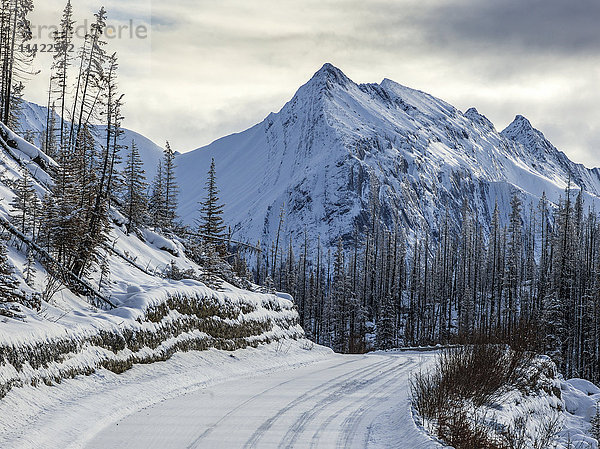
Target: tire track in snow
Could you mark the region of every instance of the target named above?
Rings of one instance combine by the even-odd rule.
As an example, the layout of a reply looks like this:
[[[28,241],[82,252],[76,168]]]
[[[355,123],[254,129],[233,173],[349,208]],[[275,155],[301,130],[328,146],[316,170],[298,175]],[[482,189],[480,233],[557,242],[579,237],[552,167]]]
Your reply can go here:
[[[345,399],[350,395],[370,384],[375,379],[382,376],[387,376],[395,371],[401,366],[405,365],[406,362],[398,364],[394,359],[388,358],[383,365],[394,365],[390,368],[386,368],[383,372],[379,371],[381,364],[375,366],[371,365],[370,369],[364,371],[360,373],[361,377],[352,379],[345,382],[336,384],[331,390],[335,390],[330,393],[310,410],[303,413],[290,428],[281,441],[279,447],[292,448],[309,423],[315,419],[322,411],[337,401]],[[371,377],[366,377],[373,373],[377,373]]]
[[[267,393],[270,391],[277,389],[292,382],[296,382],[296,379],[291,379],[280,383],[261,392],[254,395],[228,412],[217,421],[209,427],[191,443],[187,447],[187,449],[193,449],[199,447],[198,444],[223,422],[223,421],[240,409],[241,409],[249,403]],[[338,368],[345,365],[358,362],[360,359],[350,360],[328,367],[315,371],[315,373],[319,373],[325,371]]]
[[[244,445],[244,449],[256,448],[259,441],[278,419],[291,410],[301,404],[306,402],[311,399],[317,394],[322,393],[326,393],[333,390],[339,390],[340,383],[339,382],[342,378],[352,377],[377,370],[380,366],[388,364],[388,360],[381,360],[375,364],[362,367],[352,371],[341,374],[316,387],[304,393],[289,403],[275,414],[264,422],[254,433]],[[356,361],[361,361],[364,359],[356,359]],[[330,367],[332,369],[337,367]]]
[[[347,410],[355,407],[358,402],[362,403],[365,399],[372,400],[373,396],[377,395],[389,385],[398,382],[395,377],[388,380],[374,390],[361,397],[330,415],[319,427],[313,435],[310,447],[315,449],[318,445],[320,436],[336,417]],[[361,415],[367,408],[359,406],[343,423],[346,429],[352,429],[355,435],[356,429],[346,425],[350,416]],[[416,364],[415,360],[412,358],[405,363],[399,363],[396,368],[401,368],[402,366],[405,370]],[[350,442],[350,438],[346,438],[346,442]],[[390,376],[386,376],[383,380]],[[395,372],[390,374],[392,375],[396,373]],[[342,438],[343,434],[339,437]]]
[[[360,421],[364,418],[364,413],[379,402],[379,398],[381,393],[388,391],[390,386],[398,383],[398,380],[395,375],[391,378],[362,398],[360,402],[366,400],[366,404],[359,407],[353,412],[343,421],[342,428],[343,429],[338,439],[337,448],[342,449],[349,448],[356,435]],[[417,364],[417,362],[413,357],[404,366],[404,372]],[[364,446],[366,448],[369,440],[366,440]]]

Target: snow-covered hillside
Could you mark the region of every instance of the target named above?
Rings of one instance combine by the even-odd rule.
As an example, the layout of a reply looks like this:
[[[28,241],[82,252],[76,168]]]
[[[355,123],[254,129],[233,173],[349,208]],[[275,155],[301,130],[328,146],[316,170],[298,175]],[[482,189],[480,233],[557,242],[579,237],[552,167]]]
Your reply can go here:
[[[281,207],[285,205],[284,236],[292,236],[294,243],[302,242],[305,228],[310,238],[332,243],[340,234],[348,238],[356,227],[368,224],[372,196],[379,200],[381,220],[391,228],[397,223],[411,234],[429,228],[435,232],[447,206],[451,217],[458,223],[465,201],[482,222],[489,221],[496,200],[506,218],[512,193],[519,190],[526,211],[531,203],[536,205],[543,192],[555,203],[563,192],[570,177],[575,188],[584,188],[588,202],[600,204],[600,171],[588,169],[572,162],[520,116],[502,132],[498,132],[490,121],[473,108],[463,112],[437,98],[386,79],[379,84],[356,84],[334,66],[326,63],[278,113],[272,113],[260,123],[245,131],[222,138],[209,145],[178,157],[178,181],[181,187],[180,214],[186,223],[192,224],[197,216],[197,202],[203,195],[203,179],[213,157],[216,162],[218,180],[227,223],[231,225],[236,238],[253,242],[259,239],[268,245],[275,238]]]
[[[103,367],[119,374],[137,364],[168,359],[175,352],[196,349],[218,348],[230,350],[288,338],[299,339],[305,335],[298,323],[298,315],[291,301],[282,296],[263,293],[255,286],[248,285],[253,291],[240,289],[224,281],[218,292],[201,282],[204,270],[187,256],[183,241],[173,235],[165,236],[144,227],[127,234],[123,216],[116,209],[111,209],[108,241],[101,247],[99,261],[83,281],[53,259],[51,255],[12,225],[15,211],[11,205],[17,186],[27,172],[38,198],[43,198],[54,179],[49,174],[57,163],[2,125],[0,129],[0,237],[8,249],[8,261],[2,261],[2,270],[12,271],[11,276],[3,272],[2,289],[8,289],[5,279],[9,276],[15,283],[0,303],[0,399],[16,386],[52,384],[79,374],[90,374]],[[186,276],[172,276],[184,272]]]

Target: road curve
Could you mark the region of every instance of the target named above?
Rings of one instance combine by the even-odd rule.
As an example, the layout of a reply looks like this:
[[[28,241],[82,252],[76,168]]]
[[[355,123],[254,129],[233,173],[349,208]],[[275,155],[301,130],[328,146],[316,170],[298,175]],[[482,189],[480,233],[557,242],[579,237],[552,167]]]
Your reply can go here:
[[[124,448],[228,448],[408,448],[412,449],[441,447],[417,429],[412,419],[408,396],[410,375],[432,360],[433,353],[404,352],[361,355],[338,355],[318,363],[249,380],[234,380],[215,385],[178,397],[170,399],[135,413],[103,429],[88,445],[89,449]]]

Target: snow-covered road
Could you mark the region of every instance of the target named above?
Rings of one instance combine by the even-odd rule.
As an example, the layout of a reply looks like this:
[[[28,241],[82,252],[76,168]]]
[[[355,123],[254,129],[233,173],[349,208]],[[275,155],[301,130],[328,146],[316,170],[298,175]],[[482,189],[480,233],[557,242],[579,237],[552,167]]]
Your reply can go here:
[[[361,355],[332,355],[325,360],[297,368],[271,372],[262,376],[223,382],[180,396],[169,399],[134,413],[106,427],[89,442],[88,448],[266,448],[425,448],[440,447],[417,429],[412,419],[408,397],[409,376],[432,358],[432,354],[411,352]]]

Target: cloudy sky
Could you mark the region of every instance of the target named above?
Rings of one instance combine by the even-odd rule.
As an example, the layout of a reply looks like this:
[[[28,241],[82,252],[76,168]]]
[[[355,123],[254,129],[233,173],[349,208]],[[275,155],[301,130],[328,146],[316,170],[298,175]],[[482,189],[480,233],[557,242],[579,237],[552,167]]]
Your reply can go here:
[[[149,137],[160,144],[167,138],[178,151],[190,151],[228,133],[238,132],[262,120],[269,112],[278,111],[324,62],[332,62],[356,82],[379,82],[385,77],[440,97],[464,111],[473,105],[501,130],[519,113],[527,118],[574,161],[600,167],[600,2],[596,0],[366,0],[154,0],[111,0],[104,2],[113,26],[147,26],[148,38],[132,37],[124,27],[120,37],[109,39],[109,51],[119,52],[121,88],[126,93],[125,126]],[[29,82],[26,97],[44,104],[50,56],[42,54],[35,63],[41,72]],[[34,25],[55,24],[65,0],[38,0],[31,18]],[[72,0],[80,26],[98,8],[99,2],[88,0]],[[38,43],[50,42],[42,29],[36,37]]]

